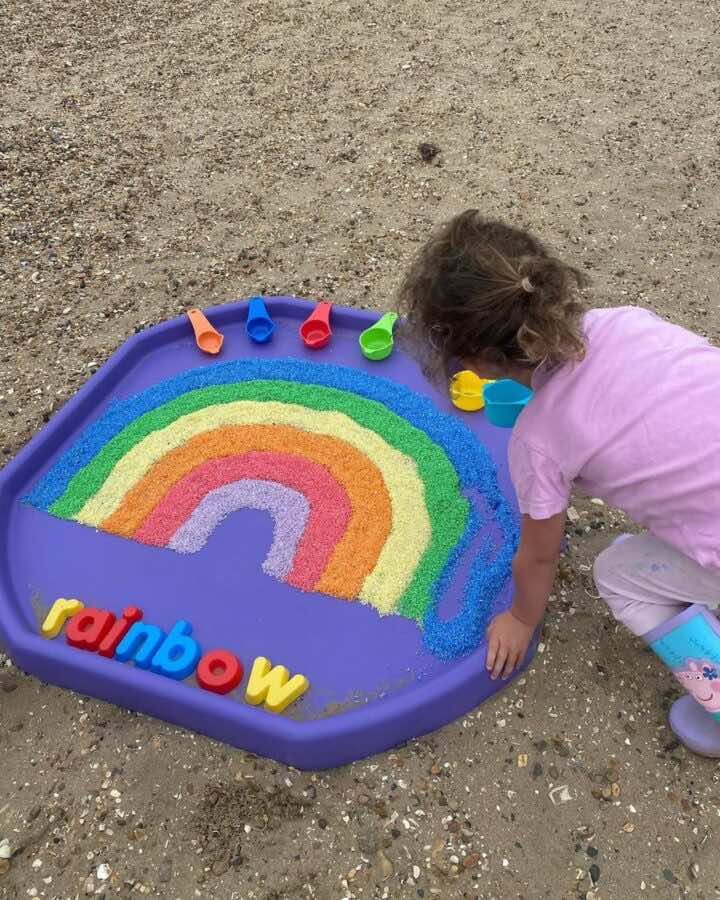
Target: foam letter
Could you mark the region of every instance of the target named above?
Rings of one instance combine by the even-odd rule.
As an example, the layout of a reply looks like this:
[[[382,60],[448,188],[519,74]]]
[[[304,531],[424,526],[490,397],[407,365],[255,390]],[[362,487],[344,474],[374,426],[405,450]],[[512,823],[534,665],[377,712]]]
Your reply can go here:
[[[67,619],[72,616],[80,610],[84,608],[84,604],[80,601],[76,599],[68,599],[60,598],[54,602],[41,626],[41,632],[43,636],[49,639],[55,638],[61,631]]]
[[[170,678],[181,680],[189,676],[196,666],[201,655],[201,649],[197,641],[188,636],[192,630],[192,625],[186,620],[181,619],[176,622],[161,645],[153,656],[150,666],[152,671]]]
[[[150,667],[152,658],[165,637],[165,633],[157,626],[141,622],[136,622],[130,628],[119,644],[115,652],[115,658],[122,662],[133,660],[138,667],[146,669]]]
[[[286,667],[279,665],[273,668],[271,662],[266,657],[257,657],[254,661],[246,691],[246,701],[256,706],[263,702],[266,709],[273,712],[280,712],[304,693],[309,686],[309,680],[304,676],[298,673],[288,680],[289,673]]]
[[[117,619],[100,643],[98,650],[99,654],[106,657],[112,657],[120,641],[124,636],[132,624],[142,619],[143,613],[142,609],[132,606],[127,606],[124,611],[121,618]]]
[[[100,643],[115,621],[115,616],[109,611],[91,607],[77,612],[69,622],[65,633],[68,644],[77,648],[92,651],[97,650]]]
[[[241,662],[234,654],[222,649],[217,649],[206,652],[198,664],[196,672],[196,680],[203,689],[220,694],[225,694],[237,687],[243,677],[243,668]]]

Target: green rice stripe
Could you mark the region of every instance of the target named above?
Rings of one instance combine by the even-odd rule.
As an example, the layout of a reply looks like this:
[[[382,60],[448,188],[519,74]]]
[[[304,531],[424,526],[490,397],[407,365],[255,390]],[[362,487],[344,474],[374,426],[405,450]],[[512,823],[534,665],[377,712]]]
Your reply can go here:
[[[362,426],[379,434],[392,446],[414,459],[424,484],[426,505],[431,524],[432,539],[415,572],[414,578],[401,598],[398,609],[402,615],[421,620],[431,599],[431,588],[448,560],[450,553],[463,534],[470,510],[469,502],[460,493],[457,472],[443,449],[420,430],[379,402],[335,388],[287,381],[255,380],[219,385],[190,391],[139,417],[112,438],[88,464],[73,476],[62,496],[51,505],[49,511],[58,517],[73,519],[92,496],[98,491],[122,457],[149,434],[167,427],[181,417],[209,406],[244,400],[290,403],[321,411],[342,412]]]

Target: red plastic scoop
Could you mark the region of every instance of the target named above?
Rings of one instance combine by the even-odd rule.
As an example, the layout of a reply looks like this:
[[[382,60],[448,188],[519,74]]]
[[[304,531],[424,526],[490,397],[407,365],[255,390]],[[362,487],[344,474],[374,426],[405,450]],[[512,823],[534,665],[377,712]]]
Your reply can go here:
[[[329,325],[332,302],[323,301],[318,303],[312,313],[300,326],[300,336],[307,347],[311,349],[319,349],[327,345],[332,335],[332,331]]]

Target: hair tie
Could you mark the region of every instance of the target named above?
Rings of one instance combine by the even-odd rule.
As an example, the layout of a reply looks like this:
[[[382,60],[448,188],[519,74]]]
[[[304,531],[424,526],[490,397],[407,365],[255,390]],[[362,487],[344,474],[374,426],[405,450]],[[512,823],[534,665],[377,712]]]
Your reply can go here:
[[[527,276],[522,279],[521,284],[522,290],[528,293],[532,293],[534,291],[534,287],[529,278]]]

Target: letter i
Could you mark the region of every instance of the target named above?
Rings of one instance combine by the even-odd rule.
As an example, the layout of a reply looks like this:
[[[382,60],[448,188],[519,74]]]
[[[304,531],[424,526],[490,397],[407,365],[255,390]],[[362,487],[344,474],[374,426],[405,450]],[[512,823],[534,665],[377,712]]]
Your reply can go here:
[[[142,609],[133,606],[129,606],[124,609],[122,617],[116,620],[108,633],[103,639],[99,646],[98,650],[99,654],[108,657],[112,657],[118,645],[132,624],[142,619],[143,615]]]

